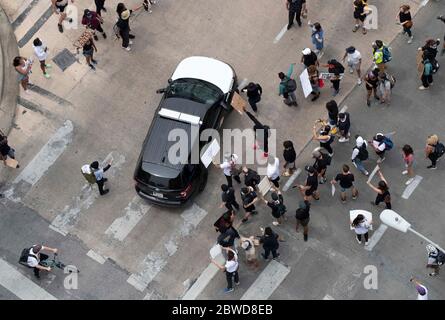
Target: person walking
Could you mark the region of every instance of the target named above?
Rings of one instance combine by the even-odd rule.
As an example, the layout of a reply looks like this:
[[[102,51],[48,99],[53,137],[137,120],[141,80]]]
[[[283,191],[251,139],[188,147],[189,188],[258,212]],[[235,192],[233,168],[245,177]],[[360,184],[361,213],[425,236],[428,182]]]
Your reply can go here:
[[[43,251],[47,251],[51,252],[55,254],[58,252],[58,249],[56,248],[47,247],[40,244],[36,244],[31,247],[29,251],[27,261],[27,265],[31,268],[33,268],[34,274],[37,279],[40,279],[40,270],[42,270],[50,272],[51,268],[43,265],[42,262],[48,259],[50,257],[49,256],[41,252]]]
[[[225,293],[229,293],[234,291],[233,284],[233,279],[236,285],[240,285],[238,271],[239,267],[238,258],[237,252],[229,248],[222,248],[227,251],[227,260],[224,266],[220,264],[216,261],[212,259],[212,263],[214,264],[221,270],[226,273],[227,286],[224,290]]]
[[[94,40],[98,42],[98,38],[95,32],[96,30],[101,33],[102,33],[103,38],[106,39],[107,37],[101,25],[103,22],[103,20],[101,16],[95,12],[88,10],[90,9],[84,9],[84,14],[82,18],[82,25],[84,25],[88,28],[94,31]]]
[[[258,260],[257,258],[255,246],[254,236],[249,237],[245,237],[241,236],[240,238],[241,244],[241,246],[245,251],[248,269],[250,267],[254,269],[254,270],[258,269],[260,265]]]
[[[255,207],[255,203],[259,200],[257,194],[254,189],[253,187],[242,187],[240,193],[241,191],[241,197],[243,205],[243,207],[245,210],[245,215],[242,220],[243,223],[247,222],[251,215],[253,214],[253,215],[257,214],[256,208]]]
[[[367,100],[366,98],[367,106],[370,107],[371,105],[371,100],[370,100],[372,93],[374,93],[374,97],[376,100],[380,100],[378,93],[379,78],[378,80],[379,69],[377,68],[368,72],[366,76],[365,77],[365,84],[367,92]]]
[[[244,166],[242,170],[242,172],[244,175],[244,182],[246,187],[252,187],[253,189],[257,189],[257,185],[260,183],[261,179],[261,178],[257,172],[257,171],[254,170],[246,167]]]
[[[413,40],[413,37],[411,29],[413,27],[413,23],[410,11],[410,6],[405,4],[400,7],[400,8],[396,18],[399,22],[400,24],[403,28],[403,34],[407,34],[409,39],[408,40],[408,44],[411,44]]]
[[[90,164],[90,167],[95,176],[96,182],[98,186],[100,194],[102,196],[108,193],[110,189],[104,189],[104,185],[108,180],[108,179],[104,177],[104,173],[108,170],[109,170],[111,166],[111,162],[107,164],[108,165],[103,168],[99,168],[99,163],[98,161],[94,161],[94,162]]]
[[[314,65],[310,65],[307,69],[312,89],[312,93],[310,93],[314,96],[312,97],[311,101],[316,101],[320,96],[320,80],[320,75],[318,70],[316,66]]]
[[[358,196],[358,191],[354,184],[355,179],[353,174],[350,171],[350,169],[348,165],[344,164],[342,168],[342,173],[337,174],[337,176],[331,182],[332,186],[338,183],[340,184],[341,191],[340,196],[342,203],[345,204],[347,199],[346,191],[350,189],[351,189],[352,193],[352,200],[356,200]]]
[[[350,117],[349,113],[345,112],[341,113],[339,113],[338,118],[337,127],[340,135],[339,142],[342,143],[348,142],[350,137],[350,125],[351,127],[350,121]]]
[[[314,167],[312,166],[306,166],[305,169],[308,173],[308,174],[305,185],[297,185],[293,187],[295,188],[299,188],[300,192],[302,195],[304,199],[304,201],[310,201],[313,197],[313,199],[318,200],[320,199],[318,191],[317,192],[318,186],[318,176],[316,171]]]
[[[307,201],[300,201],[299,203],[299,207],[296,211],[296,216],[295,214],[296,222],[296,231],[297,233],[300,225],[303,227],[303,233],[304,241],[307,242],[308,240],[308,230],[309,230],[308,226],[310,219],[310,203]]]
[[[221,209],[224,205],[229,211],[235,210],[232,208],[234,208],[239,211],[239,205],[236,200],[235,193],[234,189],[225,184],[222,184],[221,187],[222,192],[221,195],[222,203],[220,206]]]
[[[427,90],[433,83],[433,66],[431,62],[427,57],[422,63],[422,66],[421,71],[422,69],[421,78],[422,84],[419,88],[419,90]]]
[[[270,253],[272,253],[272,255],[273,259],[277,259],[280,254],[276,251],[279,249],[279,235],[274,232],[273,231],[270,227],[266,227],[264,233],[264,235],[260,238],[260,242],[263,246],[263,248],[265,252],[261,254],[266,261],[269,257]]]
[[[246,92],[247,92],[248,101],[250,105],[255,113],[258,113],[257,103],[261,101],[262,89],[262,88],[258,83],[256,84],[252,82],[250,82],[246,88],[241,91]]]
[[[362,57],[360,52],[359,52],[355,47],[351,46],[347,48],[342,60],[343,62],[347,61],[347,64],[349,68],[349,73],[352,74],[356,71],[358,77],[357,84],[361,85],[362,81],[361,68]]]
[[[389,106],[391,102],[392,90],[393,85],[390,78],[386,72],[380,72],[378,77],[379,81],[379,87],[380,99],[380,104],[385,104]]]
[[[366,176],[369,176],[369,172],[364,168],[363,161],[367,160],[369,156],[369,154],[367,150],[367,143],[361,136],[357,136],[356,139],[356,145],[353,149],[351,159],[356,168],[362,173]]]
[[[294,69],[295,63],[292,63],[290,66],[286,75],[282,72],[279,73],[278,76],[280,80],[279,89],[279,96],[283,96],[284,98],[284,103],[289,106],[298,106],[297,100],[296,97],[295,92],[297,88],[296,81],[291,77]]]
[[[224,175],[227,181],[227,185],[229,188],[233,187],[232,177],[239,183],[237,184],[241,184],[241,180],[239,176],[240,172],[239,167],[238,169],[237,164],[238,156],[235,154],[226,153],[224,156],[224,160],[222,164],[218,165],[214,164],[216,166],[223,170]]]
[[[362,242],[362,235],[364,236],[365,244],[365,246],[368,246],[369,242],[369,229],[371,228],[372,222],[373,221],[369,221],[361,214],[360,214],[352,221],[351,226],[353,227],[356,234],[356,239],[359,244],[363,243]]]
[[[431,63],[433,67],[433,73],[437,72],[439,68],[439,64],[437,60],[438,48],[440,44],[440,39],[434,40],[436,39],[428,39],[423,47],[417,49],[422,52],[422,61],[428,59]]]
[[[312,65],[315,65],[317,68],[319,65],[319,63],[317,55],[309,48],[305,48],[302,52],[301,63],[307,68],[308,68]]]
[[[97,52],[97,48],[92,37],[90,36],[87,41],[86,40],[82,47],[82,52],[86,59],[86,61],[88,65],[92,70],[96,70],[96,67],[92,64],[96,64],[99,62],[98,61],[94,59],[94,51]],[[81,49],[77,46],[77,50]]]
[[[339,111],[338,106],[335,100],[332,100],[326,103],[326,109],[328,112],[328,124],[332,127],[336,126],[337,124]]]
[[[333,90],[333,94],[332,94],[334,97],[338,95],[340,90],[340,83],[343,76],[345,70],[342,64],[336,60],[334,59],[330,59],[324,67],[327,67],[330,75],[330,80],[332,84]]]
[[[329,156],[326,154],[321,152],[320,149],[321,148],[317,148],[312,152],[312,156],[315,160],[315,162],[313,166],[316,171],[319,178],[320,178],[319,183],[319,184],[323,184],[327,181],[326,174],[327,168],[330,162]]]
[[[317,55],[319,59],[322,57],[324,53],[323,51],[324,47],[324,32],[320,23],[318,22],[311,24],[309,21],[309,27],[310,25],[312,31],[311,38],[312,43],[314,47],[314,51]]]
[[[379,182],[377,187],[373,185],[372,185],[370,181],[367,181],[367,183],[377,194],[376,200],[375,201],[371,201],[371,204],[377,206],[382,202],[384,202],[386,206],[386,209],[392,209],[391,200],[388,184],[381,171],[379,170],[378,169],[378,173],[381,180]]]
[[[101,15],[101,11],[107,12],[106,8],[104,7],[105,3],[105,0],[94,0],[95,2],[96,8],[96,12],[100,17]]]
[[[52,2],[52,7],[53,13],[59,15],[58,26],[59,32],[63,34],[63,26],[62,24],[64,20],[68,20],[70,24],[71,23],[74,22],[72,18],[67,19],[67,15],[65,11],[65,10],[68,5],[68,0],[51,0]],[[74,3],[74,0],[71,0],[71,3]]]
[[[15,149],[9,146],[7,136],[1,135],[0,136],[0,160],[3,161],[4,165],[7,166],[7,158],[15,159]],[[17,164],[16,167],[17,168],[21,167]]]
[[[429,135],[426,141],[425,154],[426,158],[430,159],[431,161],[431,165],[426,168],[428,169],[435,170],[438,159],[445,153],[445,148],[443,144],[439,142],[439,140],[438,136],[434,134],[434,135]]]
[[[428,289],[417,279],[413,277],[413,278],[410,279],[410,282],[414,283],[416,288],[417,296],[417,300],[428,300]]]
[[[268,145],[269,133],[270,127],[267,125],[263,125],[256,117],[252,115],[249,111],[245,110],[246,113],[249,118],[253,121],[254,125],[253,130],[255,134],[255,142],[254,149],[256,150],[258,147],[257,143],[257,139],[263,143],[263,149],[264,153],[263,155],[266,159],[268,156]]]
[[[283,175],[285,176],[289,176],[292,174],[296,167],[295,160],[296,162],[296,153],[292,142],[288,140],[284,141],[283,145],[284,149],[283,153],[283,157],[285,161],[284,166],[285,171]]]
[[[430,274],[429,272],[429,276],[436,276],[438,275],[440,270],[440,266],[444,264],[445,262],[445,254],[433,245],[429,243],[426,247],[426,248],[428,255],[428,259],[426,267],[434,270]]]
[[[47,72],[47,68],[52,68],[51,64],[46,64],[46,60],[48,56],[48,49],[42,42],[39,38],[35,38],[33,42],[33,46],[34,52],[40,63],[40,67],[43,73],[44,77],[48,79],[50,78],[50,74]]]
[[[144,2],[139,6],[133,9],[127,9],[123,3],[118,3],[116,10],[118,16],[118,20],[115,25],[118,29],[118,33],[122,39],[122,48],[127,51],[131,51],[131,45],[134,43],[130,40],[135,38],[135,35],[130,33],[131,29],[129,25],[129,19],[132,13],[133,12],[147,6]]]
[[[367,35],[367,31],[364,25],[364,22],[366,18],[367,13],[366,15],[365,9],[367,5],[368,5],[367,0],[354,0],[353,4],[354,8],[353,16],[355,20],[355,25],[352,31],[355,32],[361,27],[362,29],[362,33]]]
[[[272,155],[268,155],[268,162],[266,170],[267,178],[268,176],[269,181],[273,183],[276,188],[279,188],[280,173],[280,169],[279,165],[280,163],[278,158]]]
[[[386,50],[384,43],[380,40],[376,40],[376,41],[372,43],[373,55],[373,61],[376,66],[379,70],[381,72],[385,72],[386,68],[386,63],[389,57],[385,57],[385,52],[383,52],[388,50],[387,48]]]
[[[381,133],[377,133],[374,137],[372,143],[374,150],[379,157],[377,161],[378,164],[382,163],[385,159],[385,152],[391,150],[393,146],[393,142],[387,137]]]
[[[294,20],[296,20],[299,27],[302,27],[301,16],[303,4],[307,1],[303,0],[286,0],[286,8],[288,11],[288,23],[287,30],[291,29],[294,23]]]
[[[327,125],[322,127],[319,131],[319,133],[317,133],[317,128],[314,124],[313,129],[313,139],[319,141],[320,147],[325,149],[329,154],[330,157],[332,157],[334,153],[331,144],[334,142],[335,138],[330,132],[331,132],[331,126]]]
[[[407,175],[408,179],[405,184],[408,185],[414,180],[414,171],[413,167],[414,163],[414,153],[412,147],[407,144],[403,146],[402,150],[404,163],[406,168],[402,173],[402,175]]]
[[[283,222],[283,217],[285,214],[287,210],[285,205],[284,204],[284,200],[282,195],[279,189],[275,188],[272,188],[273,192],[271,194],[271,201],[268,201],[263,198],[262,197],[262,201],[272,210],[271,212],[272,216],[278,221],[274,221],[273,224],[275,226],[281,225]]]
[[[31,68],[32,70],[33,61],[20,56],[16,56],[13,61],[13,65],[15,69],[18,74],[18,80],[21,84],[23,88],[25,93],[29,93],[28,89],[29,79],[29,74],[32,73]]]

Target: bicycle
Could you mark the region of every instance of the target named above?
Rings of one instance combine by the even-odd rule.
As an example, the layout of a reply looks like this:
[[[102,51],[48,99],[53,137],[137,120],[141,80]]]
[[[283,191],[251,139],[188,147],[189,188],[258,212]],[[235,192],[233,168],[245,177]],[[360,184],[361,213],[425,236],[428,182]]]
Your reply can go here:
[[[55,252],[52,259],[49,258],[40,262],[41,265],[47,267],[51,268],[51,269],[55,267],[60,269],[63,270],[68,266],[59,260],[58,259],[58,254],[56,253]],[[80,273],[80,270],[74,267],[74,270],[68,269],[69,273],[76,272],[76,273]]]

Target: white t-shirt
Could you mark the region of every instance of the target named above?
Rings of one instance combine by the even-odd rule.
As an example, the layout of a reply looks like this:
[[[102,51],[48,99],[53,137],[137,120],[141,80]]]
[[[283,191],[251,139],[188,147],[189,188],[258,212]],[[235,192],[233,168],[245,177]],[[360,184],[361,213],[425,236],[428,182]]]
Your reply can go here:
[[[224,161],[221,165],[220,163],[220,168],[223,169],[224,175],[229,176],[231,176],[231,163],[227,161]]]
[[[420,295],[420,293],[418,293],[417,300],[428,300],[428,290],[425,286],[421,285],[418,286],[421,286],[425,291],[425,295]]]
[[[375,140],[374,139],[372,143],[375,148],[380,151],[384,151],[386,148],[386,144],[383,142],[379,142]]]
[[[275,157],[275,162],[273,165],[269,164],[267,166],[267,176],[272,180],[273,180],[277,179],[280,175],[279,163],[279,159]]]
[[[35,46],[33,45],[34,50],[35,54],[39,60],[40,61],[46,60],[46,59],[48,55],[45,51],[46,46],[43,44],[40,46]]]
[[[36,267],[39,263],[40,256],[38,255],[40,254],[36,254],[32,251],[33,249],[32,247],[29,252],[29,254],[27,262],[28,266],[32,267]],[[37,260],[36,258],[37,256]]]
[[[236,253],[234,253],[234,259],[229,261],[228,259],[226,262],[225,267],[226,271],[230,273],[235,272],[238,268],[238,257]]]
[[[360,61],[362,57],[361,54],[358,50],[355,50],[354,53],[350,54],[348,52],[347,57],[347,61],[349,65],[357,65]]]
[[[356,233],[356,234],[360,235],[362,234],[366,234],[369,230],[370,226],[367,220],[365,218],[365,220],[358,224],[354,229]]]

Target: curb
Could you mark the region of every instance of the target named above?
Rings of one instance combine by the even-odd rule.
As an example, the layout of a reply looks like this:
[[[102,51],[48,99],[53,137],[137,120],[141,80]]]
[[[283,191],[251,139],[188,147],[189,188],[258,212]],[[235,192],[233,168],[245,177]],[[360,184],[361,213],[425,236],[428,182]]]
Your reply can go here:
[[[19,54],[16,38],[10,22],[3,9],[0,6],[0,82],[1,80],[0,89],[0,129],[4,134],[8,135],[13,125],[16,113],[17,102],[17,98],[19,94],[19,84],[16,80],[17,76],[12,64],[13,57],[18,56]]]

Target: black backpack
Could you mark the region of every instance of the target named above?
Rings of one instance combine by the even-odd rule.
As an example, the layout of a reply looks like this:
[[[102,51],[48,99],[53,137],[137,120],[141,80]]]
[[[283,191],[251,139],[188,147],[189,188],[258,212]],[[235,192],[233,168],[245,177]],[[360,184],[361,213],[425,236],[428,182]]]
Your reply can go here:
[[[38,259],[36,255],[32,254],[29,253],[31,249],[32,248],[24,248],[22,251],[18,262],[23,265],[27,267],[31,267],[28,264],[28,257],[34,257],[38,262]]]
[[[438,249],[438,254],[436,258],[437,261],[439,265],[441,265],[445,263],[445,253]]]
[[[357,156],[360,159],[358,160],[364,161],[368,159],[369,158],[369,154],[368,152],[365,144],[363,144],[360,148],[356,148],[360,151],[359,152]]]
[[[296,90],[297,88],[297,84],[295,80],[291,78],[289,78],[286,82],[285,87],[287,92],[292,92]]]
[[[285,205],[280,201],[281,202],[277,205],[277,209],[279,216],[280,216],[284,215],[287,211],[287,209]]]
[[[443,156],[445,153],[445,145],[439,142],[435,145],[434,153],[439,157]]]

